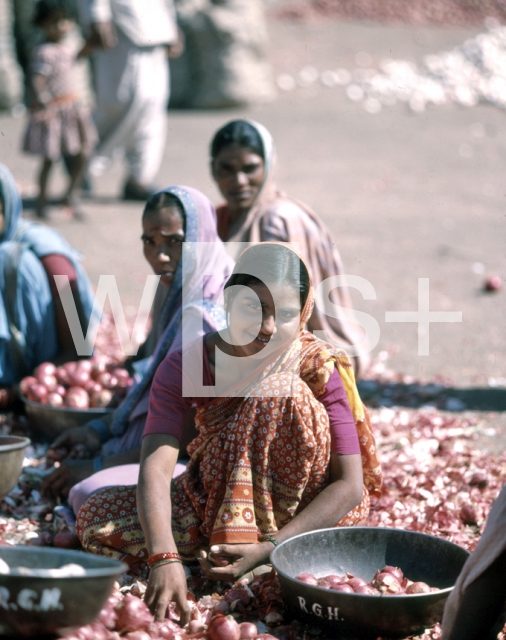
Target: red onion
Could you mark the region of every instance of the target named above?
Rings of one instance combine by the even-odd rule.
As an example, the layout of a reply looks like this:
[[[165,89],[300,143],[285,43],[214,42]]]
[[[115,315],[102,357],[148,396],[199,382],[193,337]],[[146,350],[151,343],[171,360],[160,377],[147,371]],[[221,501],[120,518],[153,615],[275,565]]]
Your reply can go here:
[[[239,600],[243,605],[248,605],[251,599],[251,597],[246,589],[238,589],[232,588],[227,592],[225,596],[225,600],[231,604]]]
[[[163,640],[173,640],[174,636],[173,632],[165,621],[154,621],[145,629],[151,638],[160,638]]]
[[[62,384],[58,384],[56,388],[55,393],[57,393],[63,398],[66,396],[67,390]]]
[[[31,538],[25,543],[29,546],[50,546],[52,541],[52,537],[51,533],[47,531],[39,532],[39,533],[37,538]]]
[[[188,634],[193,635],[205,630],[205,626],[202,622],[201,620],[193,619],[195,620],[190,620],[187,626],[187,628]]]
[[[77,367],[77,363],[75,362],[68,362],[62,365],[62,366],[67,372],[67,374],[69,374],[75,371]]]
[[[331,588],[338,584],[342,584],[346,580],[344,578],[338,575],[335,574],[331,574],[323,578],[330,584]]]
[[[393,594],[401,592],[402,588],[398,580],[390,573],[383,572],[378,574],[373,578],[372,585],[373,586],[383,593]]]
[[[55,376],[56,377],[58,382],[63,385],[68,385],[69,383],[69,373],[65,366],[61,366],[56,369]]]
[[[138,598],[127,593],[121,602],[116,606],[116,611],[118,618],[116,628],[122,633],[141,630],[147,628],[152,621],[153,623],[153,618],[148,608],[144,602]]]
[[[502,288],[503,284],[502,278],[497,275],[490,275],[485,281],[484,285],[484,289],[489,292],[498,291]]]
[[[127,633],[124,637],[129,639],[130,640],[151,640],[151,636],[146,632],[141,630],[131,632]]]
[[[34,384],[38,383],[38,380],[33,376],[27,376],[21,380],[19,387],[21,394],[27,397],[28,397],[28,393],[29,387],[33,385]]]
[[[55,391],[58,385],[58,382],[55,376],[51,374],[47,374],[38,376],[38,381],[45,386],[49,393]]]
[[[348,584],[344,582],[340,583],[333,586],[331,588],[336,591],[346,593],[353,593],[354,589]]]
[[[54,392],[48,394],[47,399],[47,403],[49,406],[56,407],[61,407],[65,404],[64,403],[62,396],[58,393]]]
[[[268,633],[263,633],[258,635],[257,634],[256,639],[259,640],[278,640],[276,637]]]
[[[379,591],[373,587],[367,584],[365,585],[360,585],[355,588],[354,587],[354,592],[358,594],[369,595],[380,595]]]
[[[317,580],[317,586],[319,586],[321,588],[330,589],[331,587],[330,583],[324,578],[320,578],[318,579]]]
[[[127,370],[123,368],[119,367],[117,367],[113,369],[111,373],[115,376],[120,380],[127,380],[131,377],[130,376]]]
[[[77,368],[73,372],[69,372],[69,381],[72,386],[84,387],[90,380],[90,373],[85,370]]]
[[[243,622],[239,625],[240,629],[240,640],[249,640],[258,636],[258,630],[255,624],[251,622]]]
[[[93,371],[92,370],[93,363],[89,360],[80,360],[75,364],[77,364],[76,369],[84,371],[89,372]]]
[[[102,389],[91,394],[90,402],[92,408],[104,408],[110,405],[113,397],[113,392],[108,389]]]
[[[52,363],[48,362],[44,362],[37,366],[34,371],[34,376],[41,382],[42,382],[41,378],[47,375],[51,375],[54,376],[56,372],[56,366]]]
[[[389,573],[395,577],[397,581],[401,582],[404,578],[402,570],[400,568],[386,565],[380,572],[381,573]]]
[[[363,579],[357,577],[353,577],[348,580],[347,583],[355,591],[357,587],[366,586],[367,586],[368,583]]]
[[[117,621],[117,614],[114,608],[116,601],[113,606],[108,600],[105,606],[101,611],[98,616],[97,620],[107,628],[111,630],[115,628]]]
[[[211,620],[208,626],[208,635],[211,640],[240,640],[241,631],[239,625],[232,616],[229,615],[225,616],[217,616]]]
[[[473,474],[473,475],[469,481],[469,485],[472,486],[476,486],[481,489],[482,489],[486,488],[488,484],[488,480],[486,475],[478,472],[478,473]]]
[[[102,390],[101,384],[91,378],[83,386],[83,387],[91,397],[92,392],[98,392]]]
[[[38,402],[42,404],[47,404],[47,398],[48,392],[45,386],[37,382],[29,386],[27,393],[27,397],[34,402]]]
[[[212,615],[219,614],[226,614],[230,611],[230,607],[229,603],[225,600],[220,600],[220,601],[216,603],[212,610]]]
[[[80,548],[81,544],[77,534],[69,529],[63,529],[56,533],[53,539],[53,546],[61,548],[73,549]]]
[[[91,364],[91,369],[93,377],[107,370],[110,359],[106,356],[103,355],[93,356],[90,360]]]
[[[431,589],[426,583],[422,582],[414,582],[406,588],[406,594],[415,594],[428,593],[432,590]]]
[[[318,584],[317,580],[312,574],[307,572],[303,572],[303,573],[296,575],[296,579],[307,584],[316,585]]]
[[[73,386],[68,390],[67,395],[65,401],[66,406],[77,409],[84,409],[84,410],[89,408],[89,399],[88,395],[85,390],[80,387]]]
[[[99,374],[96,379],[104,388],[109,389],[114,389],[118,382],[118,378],[107,371]]]
[[[476,513],[474,509],[471,505],[466,504],[461,507],[459,514],[461,520],[464,524],[469,525],[473,525],[477,524],[477,517]]]

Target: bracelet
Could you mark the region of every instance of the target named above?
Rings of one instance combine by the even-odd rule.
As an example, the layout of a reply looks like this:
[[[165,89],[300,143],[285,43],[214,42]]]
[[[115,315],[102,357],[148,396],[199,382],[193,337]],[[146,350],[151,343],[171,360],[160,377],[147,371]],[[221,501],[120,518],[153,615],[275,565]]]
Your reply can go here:
[[[182,562],[182,558],[180,554],[176,552],[166,552],[162,553],[156,554],[150,557],[147,562],[148,566],[151,568],[154,564],[164,560],[174,560]]]
[[[160,560],[150,565],[149,566],[150,570],[152,570],[159,567],[167,564],[176,563],[182,564],[182,561],[177,559],[169,559],[165,560]]]
[[[278,546],[279,542],[270,534],[265,534],[261,536],[259,540],[261,542],[267,542],[265,541],[271,542],[274,546],[274,547]]]
[[[101,457],[95,457],[93,460],[93,468],[95,474],[103,469],[103,458]]]

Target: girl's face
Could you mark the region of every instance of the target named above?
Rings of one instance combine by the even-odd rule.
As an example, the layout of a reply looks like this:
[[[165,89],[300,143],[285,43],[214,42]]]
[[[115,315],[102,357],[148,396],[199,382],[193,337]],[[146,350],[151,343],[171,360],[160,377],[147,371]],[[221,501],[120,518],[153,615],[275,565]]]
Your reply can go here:
[[[238,292],[234,296],[228,309],[229,315],[229,332],[235,356],[255,356],[261,353],[262,359],[286,345],[294,339],[300,330],[300,317],[301,309],[299,292],[293,288],[276,285],[267,286],[259,284],[252,284],[248,286],[239,286]],[[231,290],[226,290],[226,295],[230,295]]]
[[[170,287],[174,279],[175,272],[181,257],[182,247],[185,237],[183,218],[178,208],[173,206],[167,206],[155,212],[149,212],[143,216],[143,233],[141,237],[144,247],[144,255],[156,275],[160,275],[160,281],[165,287]]]
[[[258,193],[265,176],[265,164],[263,158],[250,148],[241,147],[234,143],[223,148],[217,155],[212,164],[212,174],[221,192],[228,204],[231,213],[239,214],[249,211]]]
[[[72,27],[72,22],[62,14],[56,14],[56,15],[43,24],[42,27],[48,40],[52,42],[59,42],[65,37]]]

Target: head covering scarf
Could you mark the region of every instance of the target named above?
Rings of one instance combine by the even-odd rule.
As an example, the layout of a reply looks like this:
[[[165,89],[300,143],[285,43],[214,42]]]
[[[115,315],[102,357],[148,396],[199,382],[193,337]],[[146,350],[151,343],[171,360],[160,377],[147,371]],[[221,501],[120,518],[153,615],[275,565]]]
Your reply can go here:
[[[264,126],[252,120],[245,120],[258,134],[262,143],[265,172],[264,177],[251,208],[236,221],[230,224],[227,204],[217,207],[219,236],[228,242],[256,243],[275,240],[291,243],[298,249],[307,263],[315,286],[333,276],[342,275],[344,270],[340,256],[330,232],[314,211],[304,203],[290,197],[276,187],[275,178],[276,154],[272,136]],[[352,310],[352,304],[348,289],[342,286],[332,291],[332,303],[329,308],[325,299],[326,312],[320,309],[322,302],[314,309],[308,323],[308,328],[313,331],[325,332],[326,340],[335,345],[349,350],[349,345],[358,345],[362,340],[348,317]],[[356,357],[358,372],[367,368],[369,361],[368,355],[360,346],[356,346],[358,353]]]
[[[0,195],[4,203],[4,227],[0,239],[0,243],[7,241],[19,242],[26,245],[39,259],[51,254],[58,254],[67,258],[72,264],[78,276],[78,288],[86,319],[90,320],[94,299],[94,295],[88,277],[81,264],[81,255],[55,230],[38,223],[34,223],[21,218],[22,208],[22,202],[12,175],[8,168],[0,162]]]
[[[162,190],[177,197],[183,208],[185,220],[185,244],[189,243],[191,248],[179,262],[172,283],[159,314],[157,332],[160,337],[156,349],[142,378],[115,413],[111,432],[117,437],[125,431],[132,412],[150,386],[154,375],[158,366],[165,356],[173,350],[181,347],[183,328],[182,322],[183,314],[198,315],[207,319],[207,325],[216,327],[219,323],[220,307],[215,304],[222,292],[224,284],[233,269],[233,261],[227,254],[223,244],[217,235],[215,209],[209,200],[196,189],[182,186],[175,186]],[[206,246],[204,251],[199,250],[198,243],[213,243]]]

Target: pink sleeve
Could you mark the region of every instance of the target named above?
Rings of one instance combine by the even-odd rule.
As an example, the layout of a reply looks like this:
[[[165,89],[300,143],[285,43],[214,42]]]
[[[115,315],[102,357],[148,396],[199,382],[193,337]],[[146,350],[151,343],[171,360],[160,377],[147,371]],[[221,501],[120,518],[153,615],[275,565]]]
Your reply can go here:
[[[199,406],[208,402],[209,398],[197,397],[183,397],[182,388],[183,373],[182,368],[182,349],[176,349],[166,356],[156,371],[151,388],[148,413],[147,419],[143,435],[154,434],[160,434],[169,435],[181,441],[185,419],[188,411],[193,406]],[[206,349],[204,347],[203,376],[203,385],[213,385]]]
[[[183,427],[186,415],[192,404],[192,398],[182,396],[182,352],[177,350],[170,353],[160,364],[154,377],[150,393],[150,397],[148,415],[143,435],[154,434],[161,434],[173,436],[179,441],[181,440]]]
[[[327,383],[325,391],[318,399],[324,406],[329,417],[331,437],[331,453],[343,455],[360,454],[360,447],[356,427],[342,382],[338,371],[335,368]]]

